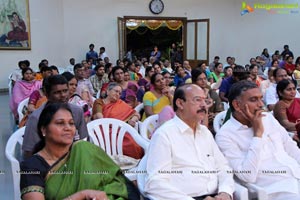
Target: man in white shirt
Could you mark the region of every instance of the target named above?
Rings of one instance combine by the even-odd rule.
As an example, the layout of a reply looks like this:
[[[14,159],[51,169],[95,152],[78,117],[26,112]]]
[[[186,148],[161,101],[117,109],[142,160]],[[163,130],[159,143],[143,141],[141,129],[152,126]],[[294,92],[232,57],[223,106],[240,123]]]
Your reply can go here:
[[[230,119],[222,126],[216,136],[216,141],[221,150],[229,162],[234,171],[235,175],[243,182],[252,183],[265,189],[268,195],[270,200],[284,200],[282,199],[296,200],[300,199],[299,185],[300,175],[300,150],[295,143],[289,136],[287,132],[270,113],[265,113],[263,109],[264,104],[262,98],[262,93],[255,83],[247,81],[240,81],[232,86],[228,97],[232,115]]]
[[[279,100],[279,98],[276,90],[277,84],[278,83],[282,80],[284,79],[288,79],[287,71],[285,69],[281,68],[278,68],[274,70],[273,74],[275,81],[266,91],[265,95],[264,100],[266,104],[268,109],[271,111],[274,109],[275,105]],[[299,98],[300,96],[299,92],[296,89],[296,98]]]
[[[22,75],[22,69],[28,67],[29,67],[30,63],[29,65],[26,64],[30,62],[27,60],[24,61],[19,61],[18,64],[19,69],[15,69],[13,73],[12,72],[11,77],[9,77],[12,81],[12,85],[14,85],[16,81],[21,80],[22,80],[23,76]]]
[[[218,148],[210,131],[204,126],[199,123],[205,116],[207,111],[205,101],[206,97],[203,90],[199,86],[191,84],[180,86],[175,92],[173,102],[174,109],[176,116],[161,126],[155,133],[152,138],[148,154],[146,183],[144,188],[147,195],[150,199],[169,200],[184,200],[203,199],[230,200],[234,189],[234,185],[231,170],[226,160]]]
[[[105,50],[106,52],[105,47],[100,47],[99,58],[103,60],[101,61],[104,61],[104,58],[109,56],[107,54],[107,52],[106,54]]]
[[[74,70],[75,60],[74,58],[70,58],[69,61],[70,65],[66,66],[64,71],[66,72],[70,72],[70,73],[74,74]]]

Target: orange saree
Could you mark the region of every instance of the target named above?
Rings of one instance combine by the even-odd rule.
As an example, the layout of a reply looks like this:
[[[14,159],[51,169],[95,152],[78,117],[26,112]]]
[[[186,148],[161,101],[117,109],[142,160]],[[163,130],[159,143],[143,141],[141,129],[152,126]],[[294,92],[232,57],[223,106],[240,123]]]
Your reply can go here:
[[[102,113],[104,118],[113,118],[127,122],[136,112],[136,111],[123,101],[119,99],[117,102],[113,103],[104,104],[103,100],[101,99],[97,99],[94,104],[93,109],[93,115],[98,112]],[[134,140],[129,134],[125,134],[123,142],[123,154],[132,157],[136,159],[141,159],[144,154],[143,150]]]

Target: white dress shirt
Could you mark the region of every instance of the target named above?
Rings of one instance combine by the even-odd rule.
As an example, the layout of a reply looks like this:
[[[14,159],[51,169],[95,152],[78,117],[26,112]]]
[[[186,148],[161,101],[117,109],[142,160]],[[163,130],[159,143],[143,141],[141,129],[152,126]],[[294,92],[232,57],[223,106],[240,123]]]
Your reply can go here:
[[[168,200],[192,200],[193,197],[216,193],[225,192],[232,195],[234,188],[233,175],[227,161],[218,148],[214,140],[210,131],[204,126],[198,124],[195,135],[191,128],[179,118],[176,116],[164,124],[156,131],[151,141],[148,154],[147,169],[146,183],[144,188],[146,193],[151,199]]]
[[[267,116],[263,117],[264,132],[262,138],[254,137],[253,128],[242,124],[232,116],[220,129],[216,136],[216,141],[221,150],[229,162],[234,171],[236,176],[242,181],[256,184],[266,190],[268,194],[279,193],[290,193],[299,194],[298,183],[300,176],[300,151],[296,144],[289,136],[287,132],[270,113],[263,113]]]

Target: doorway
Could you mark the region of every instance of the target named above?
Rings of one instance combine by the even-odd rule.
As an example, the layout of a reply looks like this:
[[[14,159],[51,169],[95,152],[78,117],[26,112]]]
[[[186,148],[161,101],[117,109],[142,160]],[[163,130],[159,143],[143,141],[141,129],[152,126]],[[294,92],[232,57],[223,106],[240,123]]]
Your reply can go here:
[[[193,68],[200,62],[206,62],[208,65],[209,51],[209,19],[187,20],[187,18],[169,17],[155,17],[133,16],[124,16],[124,18],[118,18],[119,49],[119,58],[124,58],[127,51],[131,49],[134,55],[138,58],[145,57],[149,59],[151,51],[152,51],[154,46],[157,45],[162,54],[162,60],[166,59],[170,60],[170,52],[172,43],[175,43],[182,51],[182,60],[189,60]]]

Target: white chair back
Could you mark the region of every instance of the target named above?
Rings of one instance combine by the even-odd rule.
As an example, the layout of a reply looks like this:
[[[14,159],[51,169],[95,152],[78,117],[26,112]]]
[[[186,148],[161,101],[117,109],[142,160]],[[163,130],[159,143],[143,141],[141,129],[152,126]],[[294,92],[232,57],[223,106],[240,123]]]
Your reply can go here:
[[[152,115],[146,118],[140,125],[140,133],[143,138],[148,141],[150,141],[150,137],[148,136],[154,132],[158,125],[158,114],[153,114],[155,115]]]
[[[122,145],[125,133],[130,134],[137,144],[143,148],[146,154],[148,147],[149,143],[139,135],[137,131],[132,127],[128,124],[123,121],[111,118],[103,118],[92,121],[87,124],[88,132],[91,142],[96,145],[101,147],[108,155],[123,155]]]
[[[223,111],[217,114],[214,119],[213,122],[213,127],[215,132],[217,133],[220,129],[223,124],[224,120],[226,116],[227,110],[226,110],[224,111]]]
[[[8,81],[9,98],[10,97],[11,99],[13,88],[12,75],[12,73],[11,73],[8,78],[9,83]]]
[[[20,102],[20,104],[19,104],[17,109],[19,117],[19,121],[20,123],[23,118],[25,113],[26,114],[28,106],[29,101],[29,97]]]
[[[17,158],[18,153],[16,151],[17,144],[19,144],[21,149],[21,147],[23,142],[23,136],[25,131],[25,127],[22,127],[12,134],[8,140],[5,150],[5,154],[8,160],[10,161],[11,165],[13,179],[14,193],[14,198],[15,200],[20,199],[20,173],[19,175],[20,167],[19,162]]]
[[[144,107],[143,103],[141,103],[135,107],[134,110],[135,110],[139,113]]]

